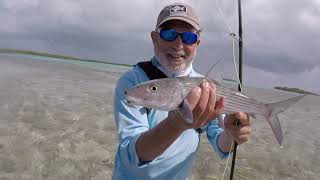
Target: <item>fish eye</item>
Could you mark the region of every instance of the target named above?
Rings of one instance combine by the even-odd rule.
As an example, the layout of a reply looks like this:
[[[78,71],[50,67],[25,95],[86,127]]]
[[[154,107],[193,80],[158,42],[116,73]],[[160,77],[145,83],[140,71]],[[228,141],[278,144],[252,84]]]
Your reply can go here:
[[[152,84],[149,88],[149,90],[153,93],[154,93],[158,92],[159,88],[160,87],[156,84]]]

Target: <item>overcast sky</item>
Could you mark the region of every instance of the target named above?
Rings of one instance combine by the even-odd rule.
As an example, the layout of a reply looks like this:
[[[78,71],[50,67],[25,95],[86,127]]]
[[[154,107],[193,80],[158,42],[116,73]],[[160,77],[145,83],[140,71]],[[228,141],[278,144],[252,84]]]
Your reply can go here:
[[[132,1],[124,0],[9,0],[0,0],[0,48],[15,48],[56,53],[92,59],[105,60],[111,62],[134,64],[138,61],[147,60],[154,54],[149,32],[154,29],[157,16],[161,9],[166,5],[173,2],[185,2],[194,7],[200,16],[202,26],[204,30],[201,36],[201,44],[194,65],[197,71],[204,73],[223,55],[223,72],[226,77],[235,77],[232,55],[232,40],[228,34],[229,30],[217,8],[220,7],[233,32],[237,32],[237,0],[218,0],[218,7],[215,0],[204,0],[200,1],[182,0],[175,1],[167,0],[136,0]],[[280,86],[299,87],[320,93],[320,0],[306,0],[302,1],[284,0],[244,0],[243,4],[244,52],[244,84],[253,86],[266,87]]]

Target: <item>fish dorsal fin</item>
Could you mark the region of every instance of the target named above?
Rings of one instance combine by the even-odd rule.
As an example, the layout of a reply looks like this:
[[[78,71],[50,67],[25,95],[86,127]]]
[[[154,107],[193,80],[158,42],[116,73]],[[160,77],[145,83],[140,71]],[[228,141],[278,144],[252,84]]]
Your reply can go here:
[[[221,85],[223,82],[223,75],[220,71],[222,70],[215,70],[218,68],[215,68],[219,63],[222,59],[223,61],[223,57],[221,57],[209,70],[206,74],[205,77],[208,80],[214,81],[214,83],[217,83]]]

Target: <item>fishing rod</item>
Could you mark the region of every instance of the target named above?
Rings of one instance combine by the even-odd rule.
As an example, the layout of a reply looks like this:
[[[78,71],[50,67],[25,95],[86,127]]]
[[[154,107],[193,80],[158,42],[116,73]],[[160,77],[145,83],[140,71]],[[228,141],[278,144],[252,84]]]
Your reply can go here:
[[[238,16],[239,30],[238,34],[239,32],[238,44],[239,42],[239,57],[238,55],[239,61],[239,68],[238,66],[239,72],[238,70],[239,74],[238,91],[242,92],[242,66],[243,52],[242,54],[243,46],[242,29],[242,21],[241,0],[238,0]],[[230,180],[234,179],[233,178],[235,163],[236,159],[237,149],[238,144],[234,140],[234,145],[232,161],[231,168],[230,176]],[[239,125],[239,121],[237,121],[237,125]]]

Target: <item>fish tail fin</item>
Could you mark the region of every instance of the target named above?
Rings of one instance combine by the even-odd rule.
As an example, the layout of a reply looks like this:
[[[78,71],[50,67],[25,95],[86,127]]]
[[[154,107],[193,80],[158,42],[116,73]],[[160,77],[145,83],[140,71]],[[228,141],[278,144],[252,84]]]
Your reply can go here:
[[[266,104],[266,112],[264,116],[270,125],[275,136],[277,140],[281,147],[283,147],[283,134],[280,122],[278,118],[278,114],[286,110],[292,106],[304,97],[306,95],[301,95],[289,99],[274,103]]]

